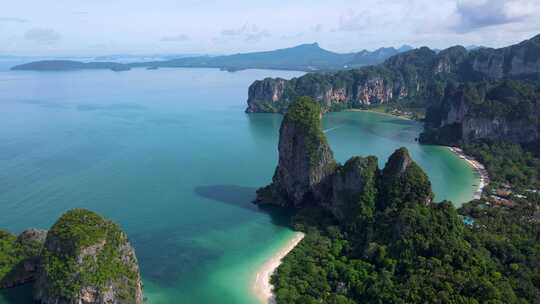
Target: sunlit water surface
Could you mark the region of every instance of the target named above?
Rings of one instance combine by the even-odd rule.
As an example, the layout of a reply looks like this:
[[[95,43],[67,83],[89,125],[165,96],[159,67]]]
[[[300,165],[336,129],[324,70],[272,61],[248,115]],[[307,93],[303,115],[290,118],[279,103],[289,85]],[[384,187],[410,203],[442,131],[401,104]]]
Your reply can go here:
[[[260,211],[250,203],[257,187],[267,184],[271,179],[277,160],[277,141],[281,116],[270,114],[244,114],[247,89],[252,80],[278,76],[288,78],[302,74],[297,72],[251,70],[232,73],[211,69],[169,69],[151,70],[138,69],[127,72],[91,71],[47,73],[0,71],[0,227],[17,233],[29,227],[48,228],[67,209],[80,207],[89,208],[119,223],[128,234],[139,258],[148,303],[255,303],[250,287],[254,272],[274,251],[291,237],[292,232],[280,224],[287,219]],[[382,166],[392,151],[402,146],[409,148],[413,157],[429,173],[438,200],[449,199],[459,203],[471,198],[476,179],[468,166],[443,147],[417,145],[415,139],[422,128],[419,123],[373,113],[345,112],[325,115],[323,124],[337,159],[342,162],[354,155],[377,155]],[[0,292],[0,303],[31,303],[30,287]]]

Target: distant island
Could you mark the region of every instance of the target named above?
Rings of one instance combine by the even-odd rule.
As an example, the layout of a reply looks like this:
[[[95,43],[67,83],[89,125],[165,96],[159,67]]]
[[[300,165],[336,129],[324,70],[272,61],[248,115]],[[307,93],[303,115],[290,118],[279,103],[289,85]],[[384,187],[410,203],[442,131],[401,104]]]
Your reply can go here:
[[[43,304],[70,303],[98,303],[143,304],[143,285],[135,252],[126,235],[118,225],[89,210],[83,209],[72,209],[63,214],[49,230],[29,229],[16,236],[6,231],[0,230],[0,290],[26,284],[33,284],[33,302]]]
[[[109,69],[115,71],[123,71],[139,67],[154,69],[161,68],[217,68],[229,71],[235,71],[247,69],[272,69],[306,71],[337,70],[377,64],[394,55],[411,50],[413,48],[405,45],[399,48],[380,48],[374,51],[364,50],[360,52],[340,54],[323,49],[316,43],[304,44],[289,48],[261,52],[243,53],[231,55],[215,56],[201,56],[178,58],[166,60],[128,63],[104,62],[99,61],[91,62],[86,62],[62,60],[55,60],[37,61],[15,66],[11,70],[50,71],[63,71],[97,69]]]

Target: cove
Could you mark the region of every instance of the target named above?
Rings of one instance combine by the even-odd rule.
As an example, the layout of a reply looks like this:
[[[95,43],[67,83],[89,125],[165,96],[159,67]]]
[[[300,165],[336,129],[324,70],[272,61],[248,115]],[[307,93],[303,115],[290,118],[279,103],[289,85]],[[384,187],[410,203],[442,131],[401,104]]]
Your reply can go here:
[[[0,72],[0,227],[17,233],[29,227],[47,228],[66,210],[78,207],[89,208],[119,223],[128,234],[139,259],[148,303],[256,303],[250,289],[253,275],[261,264],[289,239],[292,232],[285,227],[286,215],[270,215],[251,204],[255,189],[270,182],[277,159],[277,143],[281,114],[244,114],[247,89],[253,80],[277,76],[287,78],[302,75],[297,72],[250,70],[232,73],[211,69],[165,69],[153,70],[135,69],[129,72],[79,71],[64,73]],[[419,145],[415,140],[422,128],[420,123],[369,112],[341,112],[324,115],[323,126],[336,157],[341,163],[353,155],[376,155],[382,165],[395,149],[405,145],[415,160],[425,169],[432,181],[437,200],[450,199],[458,205],[472,198],[476,178],[469,166],[443,147]],[[30,288],[24,287],[0,292],[0,304],[31,303]]]

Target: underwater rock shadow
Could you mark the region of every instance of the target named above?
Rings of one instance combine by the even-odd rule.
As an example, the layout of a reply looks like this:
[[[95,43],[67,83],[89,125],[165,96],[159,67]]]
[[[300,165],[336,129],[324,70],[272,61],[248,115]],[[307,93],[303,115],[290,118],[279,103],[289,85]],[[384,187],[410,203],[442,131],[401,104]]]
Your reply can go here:
[[[194,191],[197,195],[210,200],[222,203],[254,212],[263,212],[270,215],[272,223],[276,225],[287,227],[291,227],[291,217],[294,213],[279,207],[269,206],[259,206],[254,203],[257,188],[234,185],[228,185],[222,184],[220,185],[215,185],[195,186]]]

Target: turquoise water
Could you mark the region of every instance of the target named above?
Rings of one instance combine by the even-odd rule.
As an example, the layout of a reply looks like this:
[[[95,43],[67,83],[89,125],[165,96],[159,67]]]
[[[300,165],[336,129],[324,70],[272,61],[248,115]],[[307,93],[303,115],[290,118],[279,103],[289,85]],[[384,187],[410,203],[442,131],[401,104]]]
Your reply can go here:
[[[47,228],[67,209],[79,207],[90,208],[121,224],[133,243],[141,266],[148,303],[255,303],[250,287],[254,271],[293,233],[282,225],[287,217],[262,212],[250,203],[256,188],[270,181],[277,159],[277,139],[281,115],[244,113],[247,88],[254,79],[278,76],[288,78],[301,74],[296,72],[252,70],[232,73],[209,69],[164,69],[148,71],[136,69],[128,72],[86,71],[64,73],[0,72],[0,227],[17,232],[29,227]],[[421,128],[418,123],[372,113],[347,112],[326,114],[323,123],[337,159],[342,162],[353,155],[377,154],[382,165],[393,149],[407,145],[415,159],[425,168],[433,182],[438,199],[451,199],[459,203],[472,197],[475,178],[470,168],[443,147],[417,145],[414,140]],[[0,292],[0,303],[30,303],[29,287]]]

